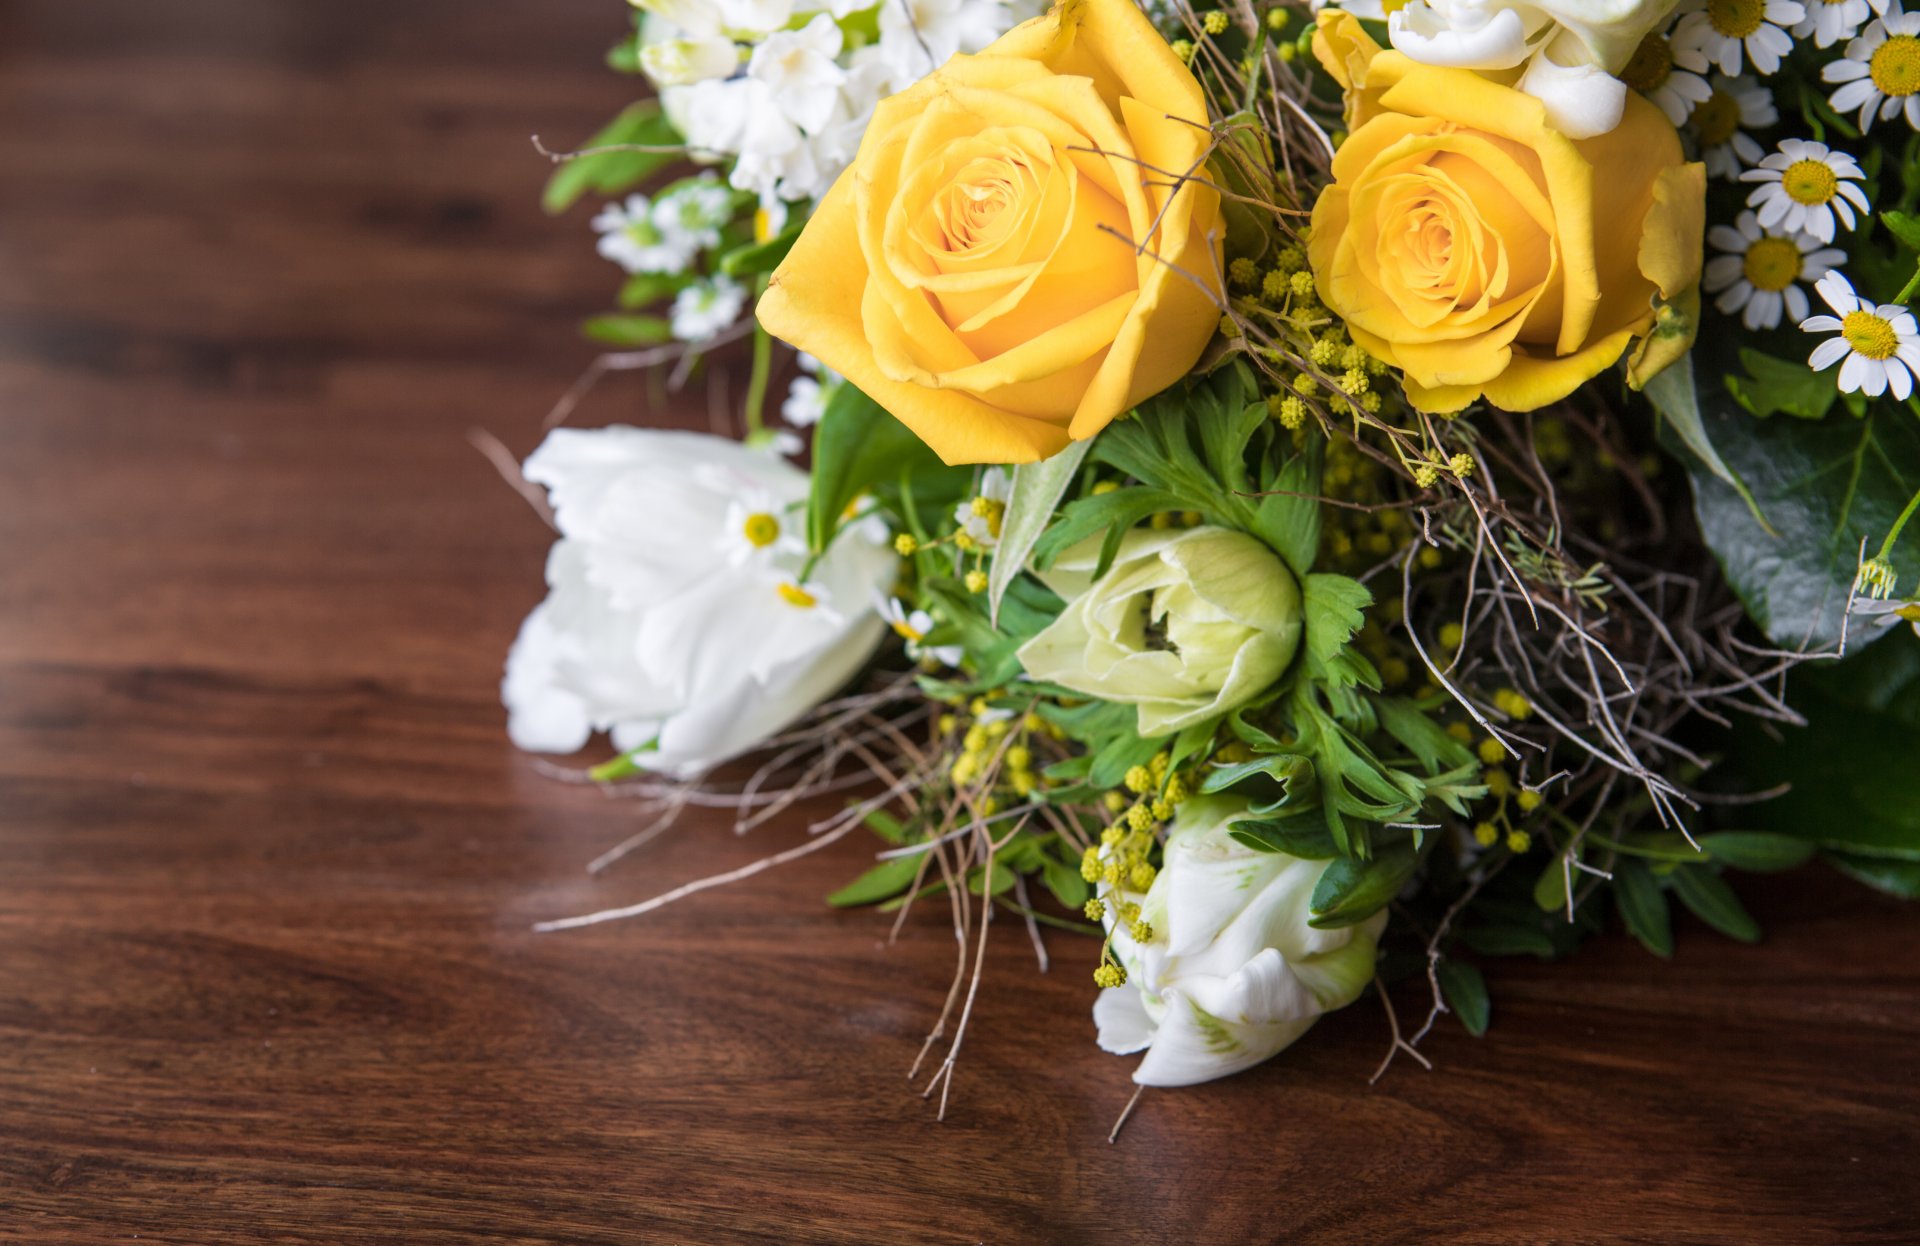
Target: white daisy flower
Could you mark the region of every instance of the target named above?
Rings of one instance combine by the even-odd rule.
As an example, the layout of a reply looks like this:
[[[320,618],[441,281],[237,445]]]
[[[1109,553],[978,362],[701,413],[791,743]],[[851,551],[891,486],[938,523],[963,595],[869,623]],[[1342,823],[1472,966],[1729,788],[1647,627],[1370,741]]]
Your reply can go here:
[[[1855,227],[1854,209],[1864,215],[1870,213],[1870,202],[1858,183],[1865,175],[1852,156],[1816,142],[1787,137],[1778,144],[1778,150],[1760,160],[1759,167],[1740,174],[1742,181],[1762,183],[1748,196],[1747,205],[1756,209],[1762,227],[1808,232],[1822,241],[1833,241],[1836,215],[1849,231]]]
[[[1860,128],[1866,132],[1875,120],[1888,120],[1903,111],[1910,127],[1920,131],[1920,13],[1905,14],[1898,3],[1892,3],[1861,35],[1848,43],[1844,56],[1828,62],[1821,71],[1824,82],[1841,84],[1828,99],[1835,111],[1845,114],[1857,108]]]
[[[1751,61],[1755,72],[1763,76],[1773,74],[1794,45],[1787,29],[1805,20],[1806,12],[1799,0],[1694,0],[1696,7],[1682,17],[1672,32],[1675,48],[1698,50],[1729,76],[1741,73],[1744,58]]]
[[[1807,233],[1763,228],[1753,211],[1742,211],[1733,226],[1715,225],[1707,233],[1708,242],[1721,253],[1707,262],[1701,277],[1704,291],[1718,294],[1714,306],[1725,315],[1740,311],[1742,322],[1748,329],[1776,328],[1781,322],[1783,307],[1793,323],[1805,319],[1811,307],[1801,283],[1812,284],[1846,259],[1843,251],[1820,247],[1820,240]]]
[[[690,284],[676,295],[670,314],[671,330],[675,338],[687,342],[705,341],[730,326],[738,319],[745,304],[747,292],[739,283],[722,274]]]
[[[1801,40],[1811,35],[1816,47],[1823,49],[1857,34],[1861,26],[1878,11],[1883,10],[1887,0],[1871,3],[1867,0],[1804,0],[1808,16],[1790,32]]]
[[[652,223],[665,238],[697,250],[717,247],[721,241],[721,231],[732,219],[734,212],[733,192],[711,174],[683,183],[663,194],[654,203],[651,214]]]
[[[782,506],[776,498],[765,490],[747,487],[729,499],[724,523],[720,531],[720,543],[729,565],[737,567],[757,562],[771,563],[785,556],[805,558],[809,551],[796,523],[790,521],[792,508]]]
[[[1677,49],[1664,34],[1654,32],[1646,35],[1618,76],[1630,88],[1641,93],[1662,109],[1675,126],[1683,125],[1695,108],[1711,99],[1712,92],[1704,76],[1710,66],[1706,56],[1697,49]]]
[[[608,205],[592,219],[592,227],[601,234],[597,244],[598,253],[630,273],[678,273],[685,270],[698,250],[697,244],[682,236],[665,233],[654,220],[654,206],[645,194],[633,194],[622,203]]]
[[[790,425],[797,428],[811,427],[818,422],[824,411],[826,392],[817,378],[803,375],[793,379],[781,409],[783,419]]]
[[[894,632],[905,640],[908,656],[917,660],[923,657],[930,657],[948,667],[958,667],[965,653],[961,646],[924,646],[923,640],[936,624],[925,610],[909,610],[899,598],[875,597],[875,609]]]
[[[991,549],[997,545],[1011,487],[1011,474],[1003,468],[991,467],[982,474],[978,495],[955,508],[955,519],[967,536],[982,548]]]
[[[1816,289],[1837,316],[1819,315],[1802,321],[1800,327],[1811,333],[1836,332],[1840,335],[1815,347],[1808,364],[1817,373],[1844,359],[1837,379],[1841,393],[1860,391],[1873,398],[1890,391],[1896,400],[1903,401],[1912,393],[1915,374],[1920,374],[1920,333],[1913,314],[1901,305],[1875,305],[1857,295],[1843,274],[1829,271],[1816,285]]]
[[[1920,600],[1905,601],[1897,599],[1879,600],[1864,597],[1856,599],[1850,612],[1865,622],[1875,637],[1903,622],[1910,624],[1916,635],[1920,635]]]
[[[1709,176],[1735,181],[1744,168],[1759,163],[1764,149],[1747,131],[1766,129],[1780,120],[1771,91],[1747,76],[1733,77],[1715,76],[1709,98],[1698,105],[1691,118],[1691,128],[1698,145],[1699,154]]]

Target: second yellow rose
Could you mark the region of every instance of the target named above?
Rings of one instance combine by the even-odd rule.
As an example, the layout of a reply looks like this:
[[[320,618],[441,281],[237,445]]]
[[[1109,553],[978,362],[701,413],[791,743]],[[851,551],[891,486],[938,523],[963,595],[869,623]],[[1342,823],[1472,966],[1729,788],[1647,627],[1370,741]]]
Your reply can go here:
[[[1211,136],[1200,86],[1130,0],[1064,0],[1052,13],[1016,28],[978,56],[962,56],[878,107],[854,162],[821,201],[759,303],[758,318],[770,332],[823,360],[904,422],[949,463],[1033,461],[1092,435],[1130,407],[1187,374],[1220,321],[1221,230],[1218,197],[1207,185],[1168,177],[1201,169]]]

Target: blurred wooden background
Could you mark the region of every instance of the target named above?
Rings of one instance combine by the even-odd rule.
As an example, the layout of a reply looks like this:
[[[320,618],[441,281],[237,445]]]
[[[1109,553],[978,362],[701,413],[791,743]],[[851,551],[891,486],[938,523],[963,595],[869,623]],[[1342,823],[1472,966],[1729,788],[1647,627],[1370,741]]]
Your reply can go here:
[[[546,170],[527,137],[577,143],[626,101],[632,86],[600,65],[627,12],[620,0],[6,0],[0,7],[0,1240],[39,1243],[1033,1243],[1502,1241],[1893,1242],[1920,1239],[1920,914],[1812,870],[1748,888],[1768,942],[1742,948],[1683,918],[1672,965],[1609,937],[1568,965],[1494,964],[1495,1029],[1479,1042],[1443,1022],[1427,1073],[1403,1060],[1371,1087],[1387,1028],[1371,999],[1327,1021],[1284,1058],[1223,1084],[1145,1097],[1117,1146],[1106,1143],[1131,1067],[1092,1046],[1090,947],[1056,934],[1054,972],[1040,976],[1018,923],[999,922],[948,1120],[939,1125],[903,1076],[947,986],[953,936],[930,908],[887,948],[885,918],[820,905],[872,850],[856,842],[629,924],[535,937],[531,921],[629,901],[796,842],[798,823],[741,840],[694,819],[597,881],[582,865],[634,829],[632,810],[544,780],[505,743],[494,684],[518,619],[538,598],[546,533],[463,438],[476,425],[530,450],[542,414],[590,358],[573,324],[608,301],[618,274],[593,255],[584,209],[552,222],[535,205]],[[631,376],[598,391],[581,421],[672,420]]]

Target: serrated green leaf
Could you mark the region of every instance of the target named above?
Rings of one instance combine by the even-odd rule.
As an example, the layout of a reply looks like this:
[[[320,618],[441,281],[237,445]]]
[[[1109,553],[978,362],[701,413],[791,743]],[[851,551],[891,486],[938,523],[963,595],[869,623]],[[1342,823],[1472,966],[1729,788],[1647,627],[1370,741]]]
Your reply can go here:
[[[1686,866],[1675,869],[1670,876],[1673,891],[1686,907],[1709,925],[1732,938],[1744,942],[1758,942],[1761,933],[1758,925],[1740,902],[1726,881],[1706,867]]]
[[[1001,602],[1010,584],[1021,573],[1092,446],[1092,439],[1071,442],[1065,449],[1037,463],[1019,464],[1013,469],[1011,486],[1000,535],[989,572],[989,618],[997,624]]]
[[[1745,408],[1758,417],[1766,417],[1779,413],[1805,419],[1820,419],[1830,410],[1839,393],[1832,373],[1814,373],[1803,360],[1785,361],[1749,348],[1743,348],[1738,352],[1746,376],[1728,375],[1725,379],[1728,389]]]
[[[828,897],[828,904],[836,908],[855,907],[874,903],[894,897],[912,885],[919,870],[922,858],[917,854],[882,861]]]
[[[1484,1035],[1490,1023],[1490,1000],[1483,975],[1477,966],[1448,956],[1436,966],[1435,973],[1447,1005],[1469,1033],[1476,1037]]]
[[[1674,952],[1668,903],[1658,883],[1646,865],[1631,858],[1620,858],[1613,864],[1613,890],[1617,909],[1628,932],[1645,947],[1659,957],[1670,958]]]

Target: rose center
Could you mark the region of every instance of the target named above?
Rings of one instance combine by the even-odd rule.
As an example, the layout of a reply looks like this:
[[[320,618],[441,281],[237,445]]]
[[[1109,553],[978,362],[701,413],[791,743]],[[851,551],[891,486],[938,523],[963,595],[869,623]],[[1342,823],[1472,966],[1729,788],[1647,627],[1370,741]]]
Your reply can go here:
[[[781,529],[780,523],[774,515],[763,512],[757,512],[747,516],[743,524],[743,535],[750,544],[757,548],[764,548],[773,544],[779,537]]]
[[[1694,111],[1693,118],[1702,145],[1708,147],[1721,145],[1732,139],[1740,120],[1739,104],[1731,95],[1717,90]]]
[[[1637,91],[1647,92],[1657,89],[1670,76],[1674,63],[1670,42],[1660,34],[1648,34],[1641,42],[1619,76],[1628,87]]]
[[[1717,33],[1729,38],[1744,39],[1759,30],[1764,20],[1764,0],[1709,0],[1707,8],[1710,25]]]
[[[1912,35],[1895,35],[1882,44],[1873,54],[1869,63],[1870,76],[1875,86],[1885,94],[1891,96],[1908,96],[1920,90],[1920,38]]]
[[[1898,340],[1891,323],[1886,319],[1870,312],[1856,310],[1845,317],[1842,323],[1842,335],[1854,352],[1871,360],[1882,361],[1894,355],[1898,347]]]
[[[1773,292],[1784,290],[1801,274],[1802,260],[1800,251],[1793,241],[1783,238],[1767,237],[1754,242],[1745,253],[1743,268],[1746,279],[1758,289]]]
[[[1802,159],[1789,166],[1782,176],[1782,185],[1786,193],[1797,202],[1806,205],[1818,205],[1831,202],[1837,190],[1838,177],[1826,163],[1817,160]]]

